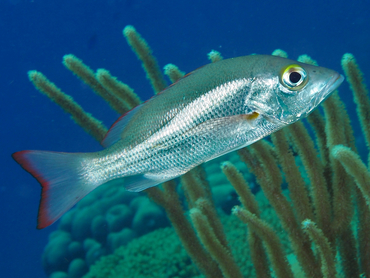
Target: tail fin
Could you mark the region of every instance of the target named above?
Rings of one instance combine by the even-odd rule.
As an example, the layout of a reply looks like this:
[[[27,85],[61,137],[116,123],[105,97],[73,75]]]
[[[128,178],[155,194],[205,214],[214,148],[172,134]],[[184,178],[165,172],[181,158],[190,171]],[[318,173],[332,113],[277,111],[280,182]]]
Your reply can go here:
[[[39,207],[37,228],[41,229],[50,225],[60,218],[61,216],[86,195],[102,183],[98,181],[92,182],[87,180],[84,175],[86,172],[82,166],[84,163],[86,155],[81,153],[64,153],[40,151],[21,151],[13,154],[12,157],[27,171],[38,180],[42,187],[41,201]]]

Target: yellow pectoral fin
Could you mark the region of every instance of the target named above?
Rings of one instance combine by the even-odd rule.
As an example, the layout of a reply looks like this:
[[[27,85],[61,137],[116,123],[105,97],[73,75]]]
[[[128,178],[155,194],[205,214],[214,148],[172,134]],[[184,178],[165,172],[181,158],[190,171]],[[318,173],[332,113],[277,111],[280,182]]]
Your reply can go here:
[[[255,112],[251,112],[253,113],[240,115],[245,119],[251,121],[252,121],[258,118],[259,114],[260,113]]]

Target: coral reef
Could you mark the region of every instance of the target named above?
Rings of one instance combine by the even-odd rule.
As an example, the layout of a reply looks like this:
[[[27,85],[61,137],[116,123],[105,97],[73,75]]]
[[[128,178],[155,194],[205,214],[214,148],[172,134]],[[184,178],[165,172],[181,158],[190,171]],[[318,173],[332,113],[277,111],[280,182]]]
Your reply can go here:
[[[44,255],[47,273],[52,277],[81,277],[90,266],[88,277],[233,277],[370,277],[370,213],[369,209],[370,201],[369,169],[358,156],[349,117],[339,95],[335,93],[323,103],[322,110],[317,109],[308,117],[306,125],[299,122],[273,134],[269,140],[262,140],[237,152],[240,158],[233,156],[214,161],[204,167],[200,166],[181,177],[181,191],[173,180],[158,187],[147,189],[146,194],[165,211],[173,227],[158,230],[127,243],[131,239],[166,224],[163,211],[141,195],[133,197],[113,186],[104,188],[106,194],[112,190],[117,190],[112,196],[116,202],[109,201],[109,197],[99,200],[90,194],[72,211],[62,218],[59,231],[52,234]],[[66,55],[64,61],[65,65],[109,103],[118,113],[122,113],[140,103],[131,88],[115,79],[105,70],[98,70],[96,74],[73,55]],[[72,115],[73,119],[99,142],[107,130],[100,122],[85,112],[68,96],[38,72],[32,71],[28,75],[36,87]],[[370,146],[369,121],[370,102],[362,75],[353,56],[347,53],[341,61],[358,107],[357,111],[368,148]],[[132,26],[127,26],[123,32],[129,43],[141,61],[156,94],[166,86],[163,76],[148,45]],[[173,83],[184,75],[175,65],[167,65],[165,71]],[[267,202],[254,195],[252,183],[258,183]],[[208,55],[213,63],[223,58],[220,53],[213,51]],[[231,216],[219,217],[220,207],[227,213],[236,203]],[[317,63],[306,55],[301,55],[298,60],[312,64]],[[273,54],[286,57],[287,53],[277,49]],[[218,168],[220,162],[223,176]],[[217,180],[224,180],[215,186]],[[247,223],[247,231],[242,223]],[[113,251],[113,255],[103,256]],[[102,258],[91,268],[98,258]],[[182,244],[175,238],[174,232]],[[154,263],[148,261],[153,258]]]
[[[61,219],[58,230],[50,234],[49,241],[44,251],[43,258],[43,266],[46,273],[50,275],[56,272],[63,272],[71,277],[81,277],[87,272],[88,268],[92,265],[102,256],[113,253],[118,247],[126,244],[134,238],[141,236],[159,228],[168,226],[168,220],[162,208],[151,202],[147,197],[142,194],[136,194],[125,191],[119,183],[108,183],[94,191],[80,202]],[[72,272],[82,274],[82,275],[72,274]]]
[[[89,273],[85,278],[100,278],[135,277],[139,278],[160,277],[180,277],[184,278],[191,277],[203,277],[192,262],[190,258],[182,247],[181,242],[177,236],[173,228],[168,227],[154,231],[132,241],[126,245],[119,248],[111,255],[105,256],[96,264],[91,267]],[[234,216],[220,213],[221,221],[225,229],[226,236],[233,254],[236,259],[236,263],[241,266],[242,273],[249,277],[253,277],[254,270],[250,262],[250,254],[247,241],[245,240],[246,234],[243,223]],[[276,214],[260,190],[256,197],[263,207],[264,215],[276,218]],[[285,242],[289,248],[288,240],[284,234],[280,233],[279,236],[282,242]],[[280,222],[274,221],[274,229],[281,229]]]

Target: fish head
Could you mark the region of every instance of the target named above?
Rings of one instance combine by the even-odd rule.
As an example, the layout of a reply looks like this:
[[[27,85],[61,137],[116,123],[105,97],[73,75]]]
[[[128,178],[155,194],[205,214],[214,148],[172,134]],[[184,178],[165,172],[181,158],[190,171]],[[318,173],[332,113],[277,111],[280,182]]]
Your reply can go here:
[[[311,112],[337,88],[344,80],[343,76],[333,70],[322,67],[306,64],[283,58],[277,57],[270,57],[269,61],[264,63],[260,68],[259,72],[255,74],[251,83],[250,92],[247,103],[248,111],[258,112],[264,119],[281,124],[291,124],[307,116]]]

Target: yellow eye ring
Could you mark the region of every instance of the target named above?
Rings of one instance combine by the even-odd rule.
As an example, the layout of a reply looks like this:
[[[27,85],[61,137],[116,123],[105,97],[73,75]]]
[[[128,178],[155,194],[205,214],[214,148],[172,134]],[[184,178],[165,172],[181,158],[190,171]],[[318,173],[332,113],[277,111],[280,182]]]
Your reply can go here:
[[[280,73],[280,80],[281,84],[290,90],[295,91],[301,89],[307,84],[308,80],[308,76],[305,70],[299,65],[295,64],[291,64],[283,68]]]

